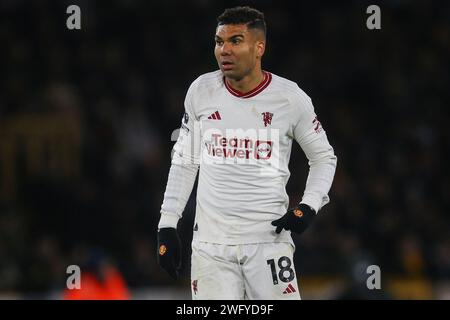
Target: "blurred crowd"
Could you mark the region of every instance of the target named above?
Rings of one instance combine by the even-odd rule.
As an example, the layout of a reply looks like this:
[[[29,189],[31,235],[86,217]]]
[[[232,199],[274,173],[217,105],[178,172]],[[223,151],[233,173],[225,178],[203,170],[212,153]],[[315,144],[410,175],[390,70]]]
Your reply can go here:
[[[156,264],[156,230],[168,172],[174,131],[180,124],[185,93],[191,81],[201,74],[218,69],[213,54],[216,18],[225,8],[241,4],[237,1],[145,1],[141,0],[85,1],[40,1],[8,0],[0,4],[0,292],[41,292],[65,287],[67,265],[85,266],[92,252],[101,248],[122,273],[127,284],[132,288],[182,284],[189,279],[189,258],[195,202],[195,192],[191,197],[179,226],[184,245],[184,279],[175,284]],[[297,82],[312,98],[316,111],[338,156],[338,168],[330,195],[331,203],[322,209],[313,227],[295,241],[297,245],[296,264],[301,275],[348,275],[361,260],[378,265],[384,274],[438,281],[450,278],[450,188],[449,161],[450,133],[446,108],[450,101],[450,4],[444,1],[391,1],[380,2],[382,30],[366,29],[368,1],[324,2],[297,2],[247,1],[265,13],[268,27],[267,50],[263,62],[264,69]],[[308,171],[307,160],[296,144],[290,162],[291,176],[287,189],[293,205],[301,199]],[[81,30],[68,30],[66,7],[75,3],[81,7]]]

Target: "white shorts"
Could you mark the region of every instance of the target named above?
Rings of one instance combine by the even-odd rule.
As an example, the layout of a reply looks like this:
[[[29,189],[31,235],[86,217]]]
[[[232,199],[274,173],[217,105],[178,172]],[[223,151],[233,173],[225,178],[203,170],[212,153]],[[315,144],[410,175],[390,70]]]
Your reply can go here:
[[[291,243],[264,243],[237,245],[225,245],[202,242],[193,240],[192,245],[191,276],[191,283],[192,299],[199,300],[219,299],[224,300],[241,300],[248,299],[265,300],[288,299],[300,300],[300,295],[293,260],[293,256],[295,249]]]

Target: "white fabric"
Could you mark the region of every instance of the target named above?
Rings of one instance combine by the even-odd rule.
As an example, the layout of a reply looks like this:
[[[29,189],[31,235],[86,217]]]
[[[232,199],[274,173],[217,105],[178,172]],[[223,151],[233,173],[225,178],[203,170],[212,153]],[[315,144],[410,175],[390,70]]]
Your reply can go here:
[[[299,300],[300,296],[293,262],[294,246],[288,243],[267,243],[236,245],[225,245],[193,241],[192,246],[191,289],[193,300],[276,300],[281,299],[292,300]],[[280,269],[279,262],[284,269]],[[280,278],[280,271],[284,272]]]
[[[162,207],[159,227],[176,226],[176,222],[181,216],[195,180],[196,168],[200,165],[197,198],[194,239],[211,243],[234,244],[273,242],[292,242],[289,232],[284,230],[279,235],[274,232],[275,228],[269,223],[285,214],[289,203],[285,188],[290,175],[288,166],[293,140],[298,142],[309,161],[310,169],[302,201],[318,211],[329,202],[328,192],[332,183],[337,161],[324,130],[318,121],[310,98],[293,82],[272,74],[269,85],[256,95],[249,98],[235,97],[225,86],[220,70],[199,77],[189,88],[185,101],[186,114],[183,118],[180,136],[175,144],[172,165],[181,167],[171,169]]]

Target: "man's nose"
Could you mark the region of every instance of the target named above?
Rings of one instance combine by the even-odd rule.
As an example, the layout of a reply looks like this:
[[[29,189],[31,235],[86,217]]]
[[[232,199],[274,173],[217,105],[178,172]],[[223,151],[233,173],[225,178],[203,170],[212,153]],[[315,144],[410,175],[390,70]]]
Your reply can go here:
[[[231,53],[231,44],[230,44],[226,42],[224,42],[224,44],[222,46],[221,51],[221,55],[230,55]]]

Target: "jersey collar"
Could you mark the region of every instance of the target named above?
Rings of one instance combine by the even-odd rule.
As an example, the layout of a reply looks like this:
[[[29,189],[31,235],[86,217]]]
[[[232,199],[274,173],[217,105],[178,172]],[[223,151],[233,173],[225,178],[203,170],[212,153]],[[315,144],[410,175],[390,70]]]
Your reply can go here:
[[[225,86],[230,93],[235,96],[241,98],[249,98],[254,96],[258,94],[264,90],[270,83],[272,79],[272,77],[271,73],[264,71],[263,70],[264,77],[260,84],[256,87],[248,92],[244,93],[232,88],[229,84],[225,77],[224,78],[223,77]]]

